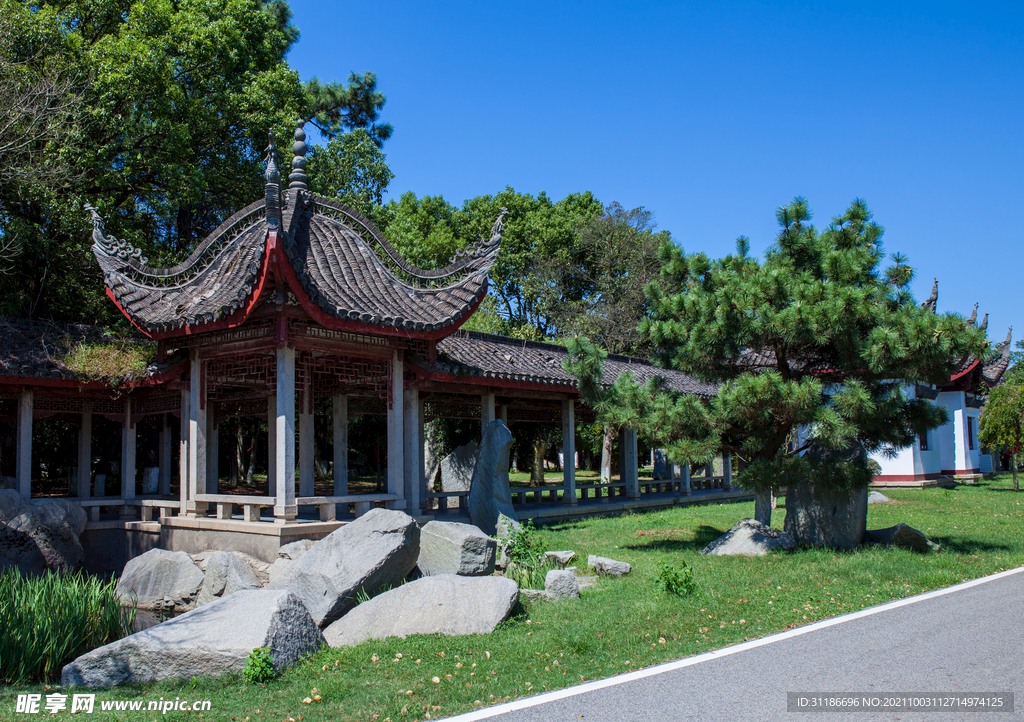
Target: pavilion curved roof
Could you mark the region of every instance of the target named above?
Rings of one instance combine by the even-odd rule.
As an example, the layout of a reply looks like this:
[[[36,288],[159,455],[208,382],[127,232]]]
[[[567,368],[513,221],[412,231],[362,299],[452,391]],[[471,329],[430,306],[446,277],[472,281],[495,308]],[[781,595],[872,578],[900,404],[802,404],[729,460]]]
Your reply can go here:
[[[272,272],[279,289],[283,281],[302,306],[322,325],[385,335],[438,337],[464,323],[486,294],[489,271],[500,249],[505,209],[496,220],[490,237],[460,252],[447,267],[436,270],[420,269],[403,258],[372,222],[342,203],[308,192],[303,172],[305,146],[296,132],[296,153],[290,187],[282,192],[274,145],[269,148],[266,197],[236,213],[208,237],[186,261],[172,268],[151,268],[139,250],[106,234],[104,224],[95,209],[88,207],[93,217],[93,251],[102,269],[109,295],[134,324],[149,335],[167,336],[199,330],[205,325],[227,321],[229,326],[241,323],[254,308]]]

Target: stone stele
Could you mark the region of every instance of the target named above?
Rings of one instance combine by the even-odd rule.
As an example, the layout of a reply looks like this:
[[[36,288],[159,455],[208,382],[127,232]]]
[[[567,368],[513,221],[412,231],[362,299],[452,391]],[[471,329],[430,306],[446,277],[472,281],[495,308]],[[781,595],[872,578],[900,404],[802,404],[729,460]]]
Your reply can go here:
[[[134,597],[139,608],[148,609],[170,606],[179,609],[191,608],[204,579],[203,573],[187,553],[173,552],[157,548],[131,559],[125,566],[118,584],[116,592],[121,599],[127,601]]]
[[[215,601],[175,618],[84,654],[62,668],[61,685],[104,688],[119,684],[145,684],[165,679],[213,676],[242,671],[252,650],[258,647],[269,647],[275,669],[279,671],[297,662],[301,657],[318,649],[324,642],[323,635],[308,613],[300,599],[286,590],[245,590]]]
[[[289,589],[305,603],[314,621],[322,628],[338,619],[356,604],[356,597],[359,592],[371,593],[382,587],[400,583],[415,566],[419,555],[420,531],[413,518],[400,511],[375,508],[354,521],[339,528],[317,543],[267,586],[271,589]]]
[[[512,434],[506,425],[499,419],[488,424],[478,453],[469,494],[469,515],[472,523],[488,535],[495,535],[499,515],[503,514],[512,520],[518,521],[512,502],[509,478],[509,456],[513,440]]]
[[[420,550],[417,565],[423,576],[434,576],[442,574],[455,574],[465,576],[489,575],[495,570],[496,540],[488,536],[475,526],[452,522],[430,521],[420,529]]]
[[[810,484],[805,482],[790,488],[785,499],[786,513],[784,528],[797,542],[840,549],[853,549],[861,543],[866,530],[868,492],[866,488],[854,491],[826,489],[817,490]]]
[[[730,530],[706,546],[700,553],[706,555],[730,555],[761,556],[774,551],[794,549],[797,545],[791,534],[776,530],[754,519],[748,518],[739,520]]]
[[[355,645],[369,639],[384,639],[388,637],[404,637],[414,634],[442,634],[451,636],[489,633],[510,614],[518,598],[518,587],[513,580],[498,576],[468,577],[453,575],[440,575],[421,578],[398,587],[361,604],[325,630],[324,634],[329,645],[334,647]]]

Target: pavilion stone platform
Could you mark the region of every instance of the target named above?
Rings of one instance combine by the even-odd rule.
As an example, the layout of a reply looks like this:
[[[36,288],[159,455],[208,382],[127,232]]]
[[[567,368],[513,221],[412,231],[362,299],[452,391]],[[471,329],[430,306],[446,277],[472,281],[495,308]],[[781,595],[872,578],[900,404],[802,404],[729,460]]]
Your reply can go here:
[[[102,329],[0,320],[0,431],[13,434],[16,450],[13,483],[24,498],[33,496],[32,434],[35,420],[56,416],[78,427],[77,469],[72,482],[76,500],[89,514],[84,538],[90,567],[118,571],[126,560],[155,546],[192,552],[232,548],[272,562],[280,546],[301,538],[319,538],[377,505],[402,510],[421,520],[457,514],[454,498],[467,492],[438,492],[426,484],[424,424],[433,418],[478,419],[483,427],[500,417],[515,433],[530,424],[561,425],[564,459],[575,459],[576,427],[594,422],[594,411],[579,403],[578,381],[563,369],[567,351],[560,346],[459,330],[486,296],[489,270],[498,257],[507,210],[498,208],[490,236],[463,250],[442,270],[423,270],[405,260],[370,221],[339,202],[309,192],[305,175],[305,135],[298,127],[287,188],[283,188],[273,141],[268,149],[264,197],[231,216],[179,266],[155,269],[130,245],[107,234],[102,217],[92,208],[94,254],[104,275],[108,296],[140,332],[157,342],[157,358],[143,377],[113,385],[72,371],[60,358],[68,339],[102,337]],[[618,429],[621,476],[617,481],[578,485],[573,463],[565,463],[560,486],[512,490],[523,518],[552,518],[634,510],[698,501],[742,498],[731,486],[731,462],[726,456],[717,475],[710,469],[691,480],[689,463],[673,464],[673,479],[640,483],[636,429]],[[224,420],[243,417],[267,422],[265,493],[242,497],[219,487],[218,450]],[[378,443],[387,460],[384,488],[373,494],[349,493],[349,419],[366,414],[386,417],[386,432]],[[641,383],[657,377],[675,391],[710,400],[717,387],[634,358],[610,355],[605,363],[603,384],[631,372]],[[119,479],[103,477],[93,443],[97,419],[120,426]],[[321,424],[328,420],[332,485],[330,496],[314,493],[317,407]],[[140,433],[153,462],[137,458]]]

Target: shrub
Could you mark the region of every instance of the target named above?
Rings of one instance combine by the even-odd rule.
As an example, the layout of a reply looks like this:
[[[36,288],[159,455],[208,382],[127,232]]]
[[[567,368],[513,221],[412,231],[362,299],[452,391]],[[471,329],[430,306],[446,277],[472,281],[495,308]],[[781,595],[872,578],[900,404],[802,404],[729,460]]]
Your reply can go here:
[[[273,658],[268,647],[259,647],[253,649],[252,653],[248,656],[246,666],[244,670],[244,676],[251,684],[264,683],[274,678],[276,675],[273,665]]]
[[[532,520],[526,522],[512,529],[506,547],[508,559],[505,575],[515,581],[520,588],[535,589],[543,589],[547,571],[556,568],[556,564],[546,559],[544,555],[546,548],[540,541]],[[499,539],[499,544],[506,543]]]
[[[10,684],[21,683],[32,680],[46,680],[58,677],[63,666],[82,654],[132,633],[135,613],[134,607],[123,607],[116,594],[116,580],[106,581],[77,572],[63,574],[52,572],[33,578],[24,577],[17,568],[10,568],[0,575],[0,651],[0,679]]]
[[[667,563],[659,563],[656,583],[667,592],[679,596],[685,596],[693,593],[696,587],[692,569],[687,566],[685,560],[681,560],[679,568]]]

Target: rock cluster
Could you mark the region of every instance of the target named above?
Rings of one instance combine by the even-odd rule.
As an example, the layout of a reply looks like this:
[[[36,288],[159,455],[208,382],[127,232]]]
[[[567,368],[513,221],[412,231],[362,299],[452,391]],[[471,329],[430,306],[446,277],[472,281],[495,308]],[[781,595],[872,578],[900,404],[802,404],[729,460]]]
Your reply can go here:
[[[86,525],[86,514],[79,506],[64,499],[41,499],[23,500],[17,490],[0,488],[0,571],[8,567],[17,567],[26,575],[40,574],[46,569],[66,571],[77,569],[82,565],[85,552],[78,538]]]

